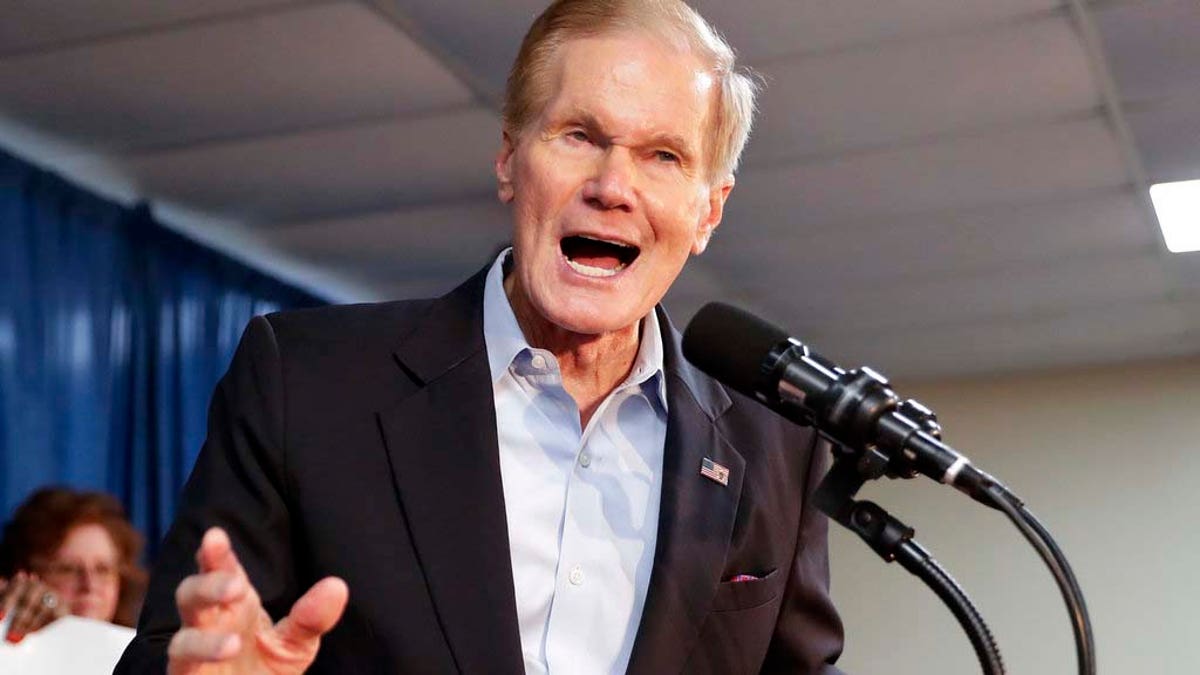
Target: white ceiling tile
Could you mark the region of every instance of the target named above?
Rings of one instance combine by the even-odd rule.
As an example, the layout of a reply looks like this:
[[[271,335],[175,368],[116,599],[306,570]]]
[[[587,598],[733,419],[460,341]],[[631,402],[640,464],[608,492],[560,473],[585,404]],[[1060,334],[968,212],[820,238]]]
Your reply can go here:
[[[843,289],[979,273],[1079,257],[1093,257],[1131,251],[1154,252],[1161,248],[1157,227],[1149,220],[1140,200],[1129,188],[1075,199],[911,216],[887,216],[869,221],[826,225],[802,225],[785,218],[775,222],[725,224],[704,257],[724,271],[726,280],[739,279],[743,284],[765,286],[785,273],[791,288],[825,287]]]
[[[1200,334],[1186,317],[1200,313],[1200,300],[1180,301],[1158,299],[1080,308],[1070,312],[971,321],[953,325],[900,325],[873,329],[818,326],[810,318],[776,306],[728,300],[751,311],[809,345],[811,349],[846,368],[868,365],[892,378],[925,378],[1165,357],[1200,353]],[[682,331],[697,308],[706,301],[684,295],[679,303],[672,292],[667,303],[676,326]]]
[[[379,277],[389,279],[388,284],[397,284],[401,281],[458,274],[463,278],[487,262],[492,253],[512,238],[508,208],[494,199],[315,221],[281,224],[260,230],[267,241],[287,252],[339,268],[368,267],[379,270]]]
[[[386,4],[406,18],[421,40],[435,45],[448,58],[454,59],[457,65],[470,71],[490,100],[499,101],[509,70],[517,54],[521,40],[534,20],[549,4],[546,0],[506,0],[502,2],[480,2],[476,0],[367,0],[379,4]]]
[[[1200,178],[1200,5],[1194,0],[1160,0],[1153,2],[1106,3],[1096,10],[1096,20],[1112,75],[1148,179],[1151,183]]]
[[[782,54],[809,53],[961,30],[1021,19],[1053,11],[1062,5],[1061,0],[894,0],[885,3],[874,0],[758,0],[751,2],[729,2],[725,0],[701,0],[694,3],[698,10],[725,35],[733,47],[751,61],[774,57]]]
[[[369,125],[135,156],[119,164],[143,194],[153,199],[165,199],[186,204],[217,217],[238,220],[249,224],[334,216],[338,214],[388,209],[447,200],[484,197],[495,191],[491,163],[500,142],[499,122],[490,111],[470,111],[418,120]]]
[[[1166,256],[1166,263],[1177,281],[1181,292],[1192,295],[1200,294],[1200,252],[1189,252],[1187,253],[1173,253]]]
[[[1129,181],[1115,138],[1103,119],[1093,119],[1042,125],[978,137],[954,139],[783,167],[747,167],[742,173],[726,216],[728,223],[777,220],[784,214],[799,225],[820,224],[985,205],[1043,200],[1089,190],[1124,185]]]
[[[1060,315],[1022,320],[968,324],[955,327],[905,331],[867,332],[820,335],[808,340],[813,349],[846,367],[867,364],[893,378],[924,378],[1126,361],[1135,359],[1160,358],[1200,353],[1200,337],[1187,324],[1184,314],[1200,310],[1199,305],[1159,302],[1123,304]]]
[[[1125,115],[1139,151],[1150,183],[1200,179],[1200,82],[1197,89],[1188,96],[1176,96],[1127,107]]]
[[[773,305],[802,321],[810,331],[845,333],[849,331],[905,331],[919,327],[938,328],[962,324],[997,321],[1007,317],[1019,317],[1064,315],[1086,308],[1125,302],[1166,300],[1171,287],[1162,257],[1155,252],[1141,255],[1067,260],[1054,263],[1011,268],[986,274],[921,281],[889,283],[870,288],[840,289],[835,285],[779,288],[771,299]],[[754,289],[767,294],[768,289]]]
[[[0,54],[47,45],[55,45],[92,37],[165,26],[205,18],[285,6],[294,3],[280,0],[189,0],[185,2],[164,2],[160,0],[108,0],[104,2],[88,0],[5,0],[0,7]]]
[[[793,0],[758,0],[748,3],[707,0],[693,4],[724,35],[745,62],[787,54],[823,51],[883,40],[892,40],[1008,21],[1049,12],[1061,4],[1060,0],[903,0],[881,3],[870,0],[824,0],[800,2]],[[441,0],[435,3],[418,0],[370,0],[376,2],[389,2],[412,21],[417,30],[476,75],[493,99],[498,99],[521,39],[536,16],[547,6],[545,0],[512,0],[502,3],[480,3],[475,0]]]
[[[773,62],[762,68],[768,83],[762,95],[761,117],[746,159],[749,163],[800,155],[826,155],[839,151],[1034,120],[1044,120],[1085,113],[1098,107],[1100,99],[1083,45],[1068,20],[1058,15],[978,35],[966,35]]]
[[[467,104],[472,96],[463,84],[384,18],[355,2],[308,6],[226,22],[203,23],[184,30],[157,32],[73,49],[0,60],[0,113],[86,147],[114,149],[233,137],[382,118]]]
[[[204,246],[224,254],[286,283],[295,285],[331,302],[361,302],[378,298],[367,281],[330,270],[327,265],[301,260],[273,246],[254,229],[246,228],[242,222],[218,220],[207,214],[195,211],[185,206],[157,200],[153,205],[153,215],[165,226]]]
[[[1105,3],[1095,14],[1095,21],[1107,54],[1109,66],[1121,97],[1126,100],[1140,101],[1200,90],[1200,4],[1193,0],[1157,0],[1153,2],[1131,2]]]

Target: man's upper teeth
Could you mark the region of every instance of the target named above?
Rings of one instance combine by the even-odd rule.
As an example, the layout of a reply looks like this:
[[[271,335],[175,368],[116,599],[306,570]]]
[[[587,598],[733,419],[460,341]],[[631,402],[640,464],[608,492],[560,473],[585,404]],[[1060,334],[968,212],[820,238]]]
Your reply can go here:
[[[625,248],[632,248],[632,246],[622,242],[610,240],[584,235],[579,235],[580,238]]]

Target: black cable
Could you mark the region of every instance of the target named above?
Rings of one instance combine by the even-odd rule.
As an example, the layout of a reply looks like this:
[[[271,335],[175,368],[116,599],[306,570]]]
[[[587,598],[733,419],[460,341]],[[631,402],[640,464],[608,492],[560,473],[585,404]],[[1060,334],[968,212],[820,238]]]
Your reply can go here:
[[[965,592],[952,576],[936,561],[928,551],[914,540],[909,539],[900,544],[896,558],[905,569],[922,579],[942,600],[954,615],[967,634],[982,667],[984,675],[1003,675],[1005,671],[998,647],[991,632],[982,617]]]
[[[986,489],[997,508],[1004,512],[1033,546],[1050,570],[1067,605],[1075,640],[1078,668],[1080,675],[1095,675],[1096,669],[1094,640],[1090,620],[1082,592],[1068,562],[1050,534],[1024,506],[1020,499],[998,483],[993,483]]]

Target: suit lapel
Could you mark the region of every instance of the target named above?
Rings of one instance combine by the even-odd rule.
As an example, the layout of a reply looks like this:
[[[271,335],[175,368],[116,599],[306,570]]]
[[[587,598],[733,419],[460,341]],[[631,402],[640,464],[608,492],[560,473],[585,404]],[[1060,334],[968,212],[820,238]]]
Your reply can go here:
[[[678,347],[678,337],[663,312],[659,316],[663,327],[668,399],[668,424],[663,463],[663,480],[656,552],[647,598],[628,670],[630,674],[680,673],[710,609],[727,552],[737,508],[744,468],[744,458],[723,438],[713,422],[731,405],[728,397],[715,382],[696,372],[683,358]],[[728,484],[724,486],[699,474],[702,462],[706,457],[729,469]]]
[[[440,624],[460,672],[523,673],[523,669],[498,454],[493,396],[482,332],[482,295],[486,270],[437,302],[396,350],[396,361],[421,387],[392,409],[378,413],[395,485]]]
[[[435,301],[416,329],[403,339],[395,354],[398,364],[420,387],[394,407],[378,414],[395,485],[441,626],[460,672],[523,673],[491,384],[482,329],[482,298],[486,269],[447,296]],[[714,423],[731,403],[717,383],[695,371],[680,355],[677,333],[661,311],[668,401],[668,427],[664,450],[662,495],[655,558],[645,606],[627,673],[636,674],[680,673],[710,610],[730,540],[744,472],[744,459],[721,435]],[[729,469],[728,485],[722,485],[699,474],[705,457]]]

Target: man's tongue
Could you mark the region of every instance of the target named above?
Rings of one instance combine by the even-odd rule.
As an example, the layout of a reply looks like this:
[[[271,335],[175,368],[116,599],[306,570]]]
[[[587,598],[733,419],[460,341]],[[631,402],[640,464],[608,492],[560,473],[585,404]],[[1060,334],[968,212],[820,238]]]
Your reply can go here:
[[[579,237],[569,237],[563,240],[562,248],[564,253],[570,261],[583,266],[607,270],[616,270],[624,264],[620,255],[621,248],[614,245]]]

